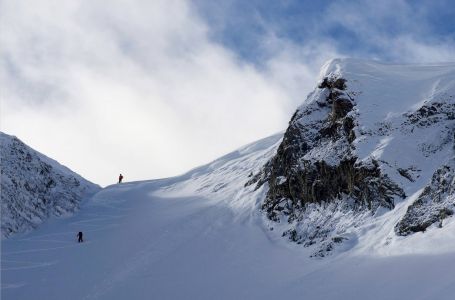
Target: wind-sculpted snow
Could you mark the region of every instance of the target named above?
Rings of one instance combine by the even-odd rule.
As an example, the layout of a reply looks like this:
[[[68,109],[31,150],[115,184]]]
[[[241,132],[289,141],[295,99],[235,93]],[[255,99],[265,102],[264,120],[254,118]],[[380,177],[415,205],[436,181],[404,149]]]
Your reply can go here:
[[[384,209],[393,210],[396,204],[428,184],[434,171],[447,163],[454,154],[455,118],[455,64],[429,65],[389,65],[372,62],[347,59],[337,59],[328,63],[322,70],[320,83],[294,115],[291,120],[276,154],[249,183],[260,186],[267,182],[269,188],[262,207],[272,221],[290,223],[282,235],[306,246],[318,243],[323,247],[315,253],[321,255],[322,248],[331,249],[334,245],[333,240],[339,241],[343,235],[352,236],[353,227],[342,224],[360,224]]]
[[[243,213],[241,214],[248,216],[255,213],[259,210],[263,197],[264,189],[257,190],[245,183],[252,179],[254,173],[258,173],[262,169],[263,165],[275,155],[277,147],[281,141],[283,135],[279,133],[246,146],[240,149],[222,157],[204,166],[200,167],[174,179],[175,183],[164,186],[161,192],[163,196],[198,195],[203,196],[212,201],[221,201]]]
[[[59,216],[71,214],[77,210],[82,199],[91,195],[98,191],[99,187],[85,180],[73,172],[27,146],[15,137],[0,133],[1,176],[1,237],[8,237],[15,233],[29,230],[36,227],[51,216]]]

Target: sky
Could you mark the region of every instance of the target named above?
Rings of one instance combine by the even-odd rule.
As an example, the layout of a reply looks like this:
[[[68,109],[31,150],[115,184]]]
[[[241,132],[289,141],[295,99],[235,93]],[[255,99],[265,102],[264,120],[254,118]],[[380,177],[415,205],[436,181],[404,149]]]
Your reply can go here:
[[[293,112],[317,83],[319,70],[326,60],[338,57],[349,57],[378,60],[388,63],[426,63],[455,61],[455,5],[449,0],[318,1],[228,0],[221,1],[199,0],[142,0],[80,1],[38,0],[34,1],[0,0],[0,131],[19,137],[30,146],[69,167],[86,178],[103,186],[116,182],[119,172],[125,176],[124,181],[143,180],[177,175],[217,158],[243,145],[284,130]]]

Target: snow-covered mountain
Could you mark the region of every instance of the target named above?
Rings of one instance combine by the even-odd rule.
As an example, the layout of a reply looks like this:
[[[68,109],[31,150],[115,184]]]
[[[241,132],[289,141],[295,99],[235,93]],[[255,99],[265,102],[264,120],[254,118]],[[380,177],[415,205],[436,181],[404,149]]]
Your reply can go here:
[[[82,200],[89,197],[98,191],[100,187],[88,181],[57,162],[32,149],[15,137],[0,132],[1,181],[1,237],[8,237],[15,233],[29,230],[36,227],[51,216],[69,215],[77,210]]]
[[[174,178],[111,185],[82,204],[80,211],[69,218],[55,219],[26,234],[14,236],[2,242],[2,296],[9,299],[353,299],[452,299],[455,255],[454,181],[455,83],[455,65],[391,65],[348,59],[336,59],[322,68],[319,84],[294,114],[285,133],[272,136],[246,146],[206,165]],[[83,230],[85,241],[82,245],[75,242],[75,233]]]
[[[294,115],[275,156],[255,178],[252,182],[258,186],[268,183],[268,191],[263,207],[270,219],[277,222],[288,222],[291,226],[283,233],[291,239],[306,246],[321,244],[321,249],[315,254],[323,256],[338,244],[352,237],[358,226],[372,217],[394,209],[396,204],[420,192],[426,186],[425,192],[410,207],[396,227],[396,234],[405,235],[424,230],[454,213],[454,171],[453,167],[455,142],[455,64],[425,65],[391,65],[348,59],[336,59],[326,64],[321,71],[320,83]]]

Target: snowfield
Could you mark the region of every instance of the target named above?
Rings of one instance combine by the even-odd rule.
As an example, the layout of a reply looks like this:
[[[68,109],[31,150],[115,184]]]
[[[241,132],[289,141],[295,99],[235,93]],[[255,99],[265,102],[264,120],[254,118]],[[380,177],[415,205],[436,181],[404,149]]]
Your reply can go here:
[[[455,106],[455,64],[418,66],[388,65],[347,59],[331,61],[324,68],[320,76],[341,76],[347,80],[346,94],[355,99],[355,105],[349,114],[356,122],[354,139],[342,136],[337,145],[355,145],[342,153],[355,154],[360,161],[369,161],[372,157],[380,161],[380,169],[406,193],[405,199],[394,199],[392,209],[378,206],[376,210],[351,211],[337,209],[345,201],[349,201],[348,195],[338,201],[308,204],[299,226],[310,233],[331,222],[334,232],[345,238],[324,257],[312,256],[319,248],[333,246],[324,243],[304,245],[289,241],[282,233],[294,227],[280,214],[278,222],[270,220],[261,208],[270,187],[267,182],[261,185],[249,184],[276,155],[285,135],[280,133],[248,145],[213,162],[173,178],[117,184],[107,187],[82,204],[77,214],[58,219],[53,217],[33,231],[2,240],[1,251],[1,299],[270,299],[429,300],[455,300],[455,218],[448,215],[442,221],[442,228],[433,222],[424,232],[415,231],[408,235],[397,235],[396,226],[408,212],[408,208],[419,200],[426,189],[428,193],[424,204],[434,208],[432,195],[440,193],[444,199],[439,205],[449,208],[454,206],[453,181],[447,181],[454,160],[455,130],[454,117],[451,113]],[[329,142],[325,152],[310,151],[304,155],[336,165],[339,160]],[[326,117],[327,105],[321,108],[300,121],[310,123]],[[309,99],[321,100],[327,91],[320,89],[310,94]],[[76,243],[76,233],[83,230],[85,242],[80,244]],[[433,175],[443,165],[448,165],[441,178]],[[286,184],[286,177],[276,177],[278,185]],[[311,136],[317,131],[316,127],[305,133]],[[299,110],[310,107],[307,101]],[[417,206],[417,213],[427,208]]]
[[[217,161],[176,178],[113,185],[101,191],[74,216],[64,219],[53,219],[32,232],[10,238],[2,242],[2,299],[295,299],[454,299],[453,287],[455,283],[455,222],[450,218],[442,229],[434,228],[425,233],[403,238],[392,235],[395,223],[406,207],[405,203],[377,218],[363,228],[359,228],[360,238],[350,251],[322,259],[310,258],[311,249],[284,240],[277,229],[270,231],[268,222],[257,207],[264,191],[242,190],[243,185],[250,175],[245,166],[257,168],[274,153],[282,135],[276,135],[232,153]],[[76,244],[76,232],[84,231],[85,243]],[[240,203],[239,196],[246,202]]]

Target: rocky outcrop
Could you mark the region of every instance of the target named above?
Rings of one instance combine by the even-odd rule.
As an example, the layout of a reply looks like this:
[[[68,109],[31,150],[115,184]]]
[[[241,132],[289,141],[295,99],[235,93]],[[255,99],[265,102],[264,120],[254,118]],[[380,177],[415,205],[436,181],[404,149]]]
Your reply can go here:
[[[99,186],[89,182],[58,163],[33,150],[15,137],[0,133],[1,177],[1,231],[2,237],[8,237],[15,233],[29,230],[36,227],[51,216],[60,216],[70,214],[77,210],[82,199],[91,195],[100,190]]]
[[[245,185],[265,186],[266,195],[262,207],[273,227],[278,228],[285,237],[304,246],[319,245],[314,256],[322,256],[343,244],[348,244],[355,239],[356,228],[363,227],[366,221],[386,213],[394,208],[396,203],[417,192],[430,182],[432,174],[443,166],[454,156],[455,130],[455,68],[446,64],[428,66],[396,65],[350,59],[336,59],[329,62],[322,68],[320,83],[293,115],[276,154],[261,171],[249,177]],[[397,234],[408,234],[451,214],[451,208],[446,205],[450,196],[441,204],[426,192],[421,200],[412,205],[408,214],[397,227]]]
[[[285,221],[293,225],[282,234],[293,241],[309,246],[319,242],[323,247],[318,250],[316,256],[324,256],[325,249],[332,248],[347,239],[338,235],[340,218],[334,217],[337,213],[343,216],[350,215],[354,220],[357,216],[374,213],[379,207],[394,209],[394,198],[405,198],[405,192],[385,174],[384,175],[377,160],[360,161],[356,155],[353,142],[356,138],[357,115],[355,97],[346,90],[349,83],[345,79],[337,77],[325,77],[319,86],[309,97],[313,101],[298,109],[292,118],[277,153],[261,172],[248,181],[246,185],[255,184],[259,187],[267,182],[269,188],[262,206],[268,218],[276,222]],[[314,210],[319,211],[319,217],[315,218]],[[312,219],[312,225],[307,223]]]
[[[450,164],[452,165],[443,166],[435,172],[429,185],[424,190],[414,203],[409,206],[405,215],[397,224],[395,228],[396,234],[403,236],[409,235],[416,232],[423,232],[429,227],[436,224],[442,227],[443,220],[448,217],[453,215],[455,210],[455,163]]]
[[[269,218],[276,221],[283,215],[287,215],[289,223],[296,220],[301,211],[305,209],[306,204],[329,202],[348,196],[351,200],[352,209],[359,210],[365,209],[374,210],[381,206],[391,209],[395,206],[393,200],[395,196],[404,197],[404,193],[401,188],[390,180],[386,175],[382,174],[377,161],[373,159],[368,162],[358,162],[357,158],[353,152],[354,146],[356,120],[355,101],[352,96],[345,92],[348,83],[342,78],[333,78],[325,77],[314,94],[316,100],[312,103],[296,112],[291,121],[276,155],[266,166],[263,173],[255,178],[259,185],[268,182],[269,190],[263,206]]]
[[[440,227],[442,227],[444,219],[453,215],[455,211],[455,162],[452,158],[447,164],[437,169],[432,176],[431,181],[424,189],[420,196],[409,206],[405,214],[395,226],[396,235],[405,236],[418,232],[424,232],[430,227],[435,224]],[[446,102],[439,101],[425,104],[414,112],[406,115],[406,120],[404,128],[410,128],[406,131],[410,132],[418,128],[430,128],[441,123],[440,130],[436,133],[441,137],[439,143],[423,143],[418,146],[425,157],[430,157],[442,151],[442,149],[451,147],[455,156],[455,100],[453,96],[446,96]],[[409,174],[408,170],[399,170],[403,176],[406,176],[409,180],[414,179]]]
[[[410,113],[406,115],[407,119],[407,123],[414,124],[420,127],[427,127],[439,122],[447,120],[455,120],[455,105],[449,101],[445,102],[434,102],[422,105],[416,112]]]
[[[293,221],[297,216],[296,211],[303,209],[307,203],[315,203],[330,202],[346,196],[352,199],[351,208],[357,210],[367,209],[373,211],[381,206],[393,210],[395,196],[404,197],[404,192],[385,175],[381,174],[377,162],[373,160],[371,165],[357,164],[355,158],[342,160],[337,166],[332,166],[323,161],[306,161],[304,167],[297,171],[276,177],[276,173],[272,172],[269,181],[270,188],[263,206],[267,213],[269,218],[273,220],[279,220],[277,214],[284,214],[289,216],[289,221]]]

